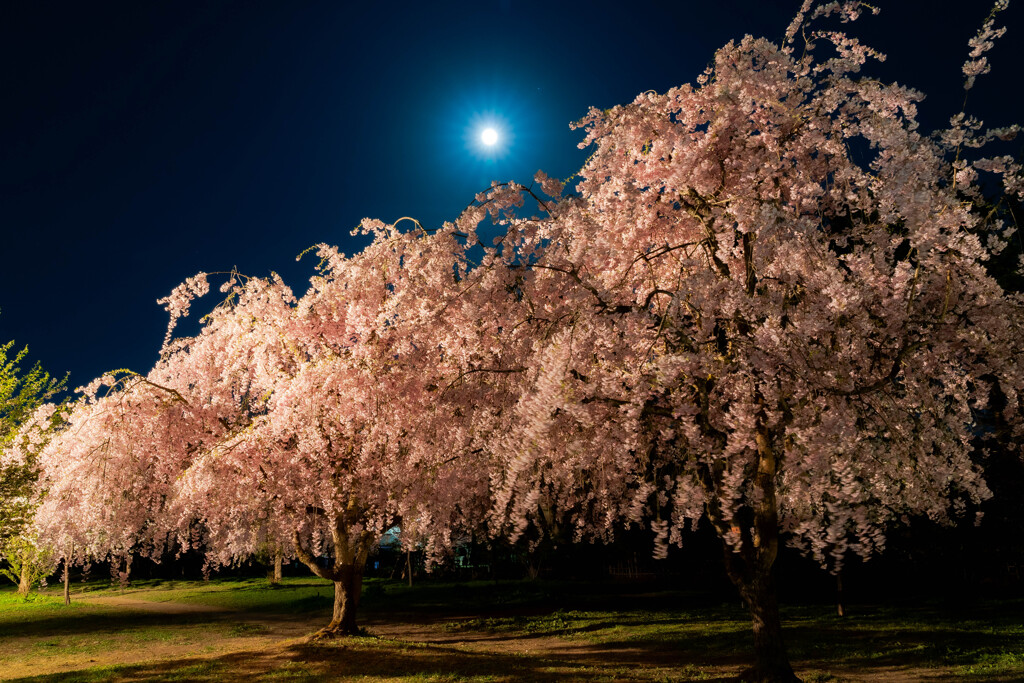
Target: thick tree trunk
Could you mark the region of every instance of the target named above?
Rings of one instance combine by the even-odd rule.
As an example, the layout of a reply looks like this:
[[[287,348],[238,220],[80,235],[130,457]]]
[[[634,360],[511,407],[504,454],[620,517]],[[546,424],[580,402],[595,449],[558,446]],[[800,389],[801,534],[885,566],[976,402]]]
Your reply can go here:
[[[738,549],[725,545],[725,566],[730,579],[738,589],[751,614],[756,662],[754,667],[740,675],[743,680],[764,683],[790,683],[799,681],[792,669],[784,647],[775,581],[775,560],[778,552],[779,534],[778,512],[775,489],[776,460],[770,437],[766,430],[760,429],[757,435],[758,467],[754,480],[755,501],[731,519],[725,519],[717,505],[709,507],[709,515],[719,534],[723,538],[739,536],[741,542]]]
[[[356,617],[365,566],[373,540],[372,536],[366,531],[361,531],[350,537],[348,527],[343,519],[337,518],[332,529],[335,553],[333,565],[329,567],[321,567],[314,556],[303,547],[298,530],[293,534],[297,556],[313,573],[334,583],[334,605],[331,623],[311,636],[315,639],[354,635],[359,632]]]
[[[356,567],[352,565],[345,565],[340,567],[339,576],[334,582],[334,601],[332,622],[320,632],[326,635],[355,635],[359,631],[356,621],[356,616],[361,590],[363,574],[363,567]]]
[[[782,630],[773,571],[764,576],[738,575],[730,569],[729,574],[751,614],[756,662],[753,668],[743,673],[741,680],[769,683],[784,682],[788,683],[800,681],[795,675],[788,660],[782,636]],[[727,562],[727,566],[734,563]]]
[[[20,578],[17,593],[20,595],[26,595],[30,592],[31,586],[31,566],[27,559],[23,557],[20,574]]]

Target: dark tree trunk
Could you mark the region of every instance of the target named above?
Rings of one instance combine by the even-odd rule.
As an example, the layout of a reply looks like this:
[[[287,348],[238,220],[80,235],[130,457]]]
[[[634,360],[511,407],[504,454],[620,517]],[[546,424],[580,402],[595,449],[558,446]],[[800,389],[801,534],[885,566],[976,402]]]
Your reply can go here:
[[[784,646],[775,581],[775,561],[778,550],[778,514],[775,489],[776,460],[769,435],[765,430],[760,430],[757,436],[758,458],[758,469],[754,479],[755,501],[746,506],[733,518],[727,520],[721,513],[721,508],[713,503],[708,506],[709,517],[722,539],[739,536],[741,542],[738,550],[726,544],[724,550],[725,566],[730,579],[737,588],[751,615],[754,639],[755,666],[741,675],[742,680],[766,683],[790,683],[799,681],[792,669]]]
[[[351,564],[340,567],[339,578],[334,581],[334,601],[332,622],[323,630],[331,634],[338,635],[354,635],[358,633],[358,627],[356,621],[356,616],[361,590],[363,574],[363,567],[357,568]]]
[[[359,632],[356,617],[365,566],[373,540],[372,536],[366,531],[362,531],[350,537],[348,526],[341,517],[334,521],[332,532],[335,552],[333,565],[329,567],[320,567],[316,558],[302,546],[298,530],[294,535],[294,541],[298,558],[318,576],[330,580],[334,583],[334,603],[331,623],[311,636],[315,639],[354,635]]]
[[[795,675],[788,660],[782,636],[782,630],[773,571],[766,576],[736,576],[730,571],[730,577],[738,589],[751,615],[753,631],[756,662],[754,667],[743,674],[741,678],[746,681],[755,681],[768,683],[800,681]]]

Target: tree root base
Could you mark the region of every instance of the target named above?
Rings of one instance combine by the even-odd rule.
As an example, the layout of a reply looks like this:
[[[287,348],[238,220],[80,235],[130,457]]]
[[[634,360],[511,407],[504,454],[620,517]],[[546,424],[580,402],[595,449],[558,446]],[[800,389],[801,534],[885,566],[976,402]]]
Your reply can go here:
[[[362,628],[354,627],[343,628],[339,626],[327,626],[306,637],[306,642],[326,642],[351,637],[372,637],[372,634]]]
[[[330,641],[353,636],[358,635],[358,630],[352,630],[329,627],[325,627],[308,636],[307,641],[312,642],[319,642]]]

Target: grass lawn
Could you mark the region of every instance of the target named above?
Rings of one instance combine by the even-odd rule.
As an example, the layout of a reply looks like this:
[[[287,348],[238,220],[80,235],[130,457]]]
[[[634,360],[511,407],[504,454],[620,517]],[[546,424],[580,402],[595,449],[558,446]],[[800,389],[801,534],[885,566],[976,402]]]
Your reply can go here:
[[[717,604],[701,594],[686,594],[645,584],[521,582],[424,583],[411,588],[396,582],[368,580],[359,616],[369,635],[326,643],[309,643],[304,637],[329,620],[332,585],[311,577],[287,579],[281,587],[270,587],[265,580],[139,581],[123,592],[103,583],[76,585],[71,607],[63,606],[59,586],[22,600],[10,589],[0,590],[0,679],[32,681],[250,680],[492,681],[655,681],[728,680],[749,664],[751,640],[749,620],[739,604]],[[828,606],[785,607],[783,616],[790,655],[798,674],[806,681],[920,681],[965,680],[985,682],[1024,680],[1024,601],[1010,600],[948,610],[936,605],[853,607],[846,618],[835,617]]]

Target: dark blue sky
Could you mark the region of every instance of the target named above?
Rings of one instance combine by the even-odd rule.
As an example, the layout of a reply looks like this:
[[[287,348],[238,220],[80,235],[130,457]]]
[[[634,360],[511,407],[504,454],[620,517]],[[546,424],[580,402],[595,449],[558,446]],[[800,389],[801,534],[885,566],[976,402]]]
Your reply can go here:
[[[280,272],[300,294],[315,262],[295,263],[295,255],[314,243],[329,242],[351,252],[359,246],[347,234],[365,215],[389,221],[412,215],[430,226],[452,218],[492,179],[528,181],[538,168],[563,178],[578,168],[587,154],[575,147],[582,134],[567,127],[591,106],[606,107],[695,79],[721,44],[746,33],[780,38],[799,0],[651,1],[566,3],[481,0],[471,3],[209,2],[62,2],[7,0],[0,13],[0,342],[14,338],[54,373],[71,372],[72,387],[117,366],[146,371],[155,362],[167,319],[155,300],[198,271]],[[926,124],[940,124],[961,107],[960,66],[990,3],[964,2],[956,17],[938,12],[941,2],[878,0],[884,12],[853,25],[854,31],[891,56],[875,73],[928,92],[922,111]],[[993,52],[994,71],[974,89],[968,109],[994,126],[1023,121],[1018,69],[1024,62],[1024,21],[1020,5],[1001,14],[1010,31]],[[467,142],[484,120],[495,120],[511,142],[490,158]]]

